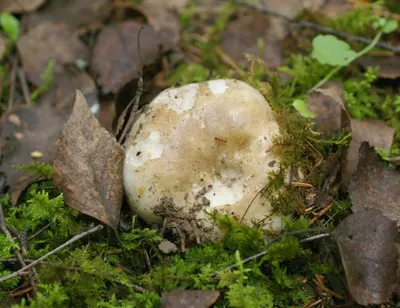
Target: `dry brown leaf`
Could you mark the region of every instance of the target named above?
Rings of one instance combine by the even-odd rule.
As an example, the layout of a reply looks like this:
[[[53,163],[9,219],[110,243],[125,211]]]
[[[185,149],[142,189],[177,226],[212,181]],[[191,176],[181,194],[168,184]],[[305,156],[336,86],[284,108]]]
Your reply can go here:
[[[55,76],[54,85],[40,97],[36,106],[17,105],[10,111],[5,112],[2,116],[0,123],[0,129],[1,133],[0,142],[0,149],[2,156],[2,162],[0,170],[6,174],[12,194],[20,188],[14,186],[15,182],[21,177],[27,174],[10,166],[14,164],[28,164],[33,161],[39,161],[31,157],[31,153],[40,152],[44,156],[38,160],[52,164],[56,151],[56,142],[60,138],[63,125],[68,119],[72,110],[75,97],[71,94],[77,89],[82,91],[91,104],[97,103],[97,92],[95,84],[88,74],[74,69],[70,70],[66,69],[62,75]]]
[[[384,162],[371,146],[364,142],[360,148],[360,157],[356,172],[354,174],[349,187],[349,192],[353,205],[353,212],[364,209],[364,208],[381,210],[385,216],[394,221],[400,226],[400,172],[393,169],[386,168]]]
[[[181,28],[181,24],[179,20],[179,14],[190,2],[190,0],[171,0],[167,1],[153,0],[147,0],[142,2],[139,6],[141,10],[145,15],[148,21],[153,27],[157,32],[161,32],[165,33],[165,35],[170,37],[171,43],[174,45],[178,43]]]
[[[396,224],[384,216],[381,211],[374,209],[366,210],[362,209],[344,219],[333,233],[335,238],[338,243],[344,268],[346,273],[347,280],[350,292],[355,301],[362,305],[379,304],[383,303],[389,298],[393,291],[397,280],[397,262],[398,254],[395,245],[397,238],[397,231]]]
[[[43,180],[47,180],[48,178],[42,176],[34,175],[26,175],[17,179],[13,186],[11,190],[11,202],[13,206],[17,206],[16,205],[20,197],[25,190],[32,184]]]
[[[189,307],[194,308],[207,308],[212,306],[216,302],[220,295],[220,291],[208,290],[184,290],[182,291],[174,291],[167,293],[162,293],[161,304],[161,308],[185,308]]]
[[[107,26],[99,35],[94,48],[91,67],[93,71],[97,76],[97,82],[102,88],[103,93],[116,93],[125,85],[132,80],[138,78],[140,69],[138,55],[137,36],[142,25],[133,21],[127,21],[120,24]],[[146,26],[142,32],[140,37],[141,53],[141,61],[144,66],[152,64],[160,58],[163,50],[170,48],[170,45],[163,35],[157,32],[151,26]]]
[[[239,65],[248,65],[249,62],[246,60],[245,53],[258,56],[271,68],[275,68],[283,63],[283,57],[282,50],[278,41],[274,39],[270,39],[266,30],[271,26],[269,16],[260,12],[241,9],[238,12],[238,17],[227,25],[223,34],[221,42],[221,47],[225,54],[226,54]],[[259,54],[259,46],[258,41],[262,39],[264,46],[262,54]]]
[[[43,83],[42,75],[51,58],[55,60],[54,75],[63,74],[65,65],[70,64],[74,64],[78,58],[88,61],[89,57],[89,50],[69,28],[64,24],[56,24],[49,22],[44,22],[31,30],[27,33],[21,36],[17,43],[18,51],[21,57],[22,65],[27,77],[34,85],[39,86]]]
[[[67,1],[49,1],[49,3],[36,12],[30,14],[24,17],[24,21],[31,27],[36,26],[45,21],[67,24],[70,28],[98,23],[102,23],[103,19],[108,15],[111,8],[108,0],[93,0],[89,1],[75,0],[69,0]]]
[[[357,61],[362,67],[366,69],[369,67],[379,67],[378,71],[377,76],[381,78],[392,79],[396,79],[400,77],[400,57],[396,56],[385,57],[371,56],[365,56],[361,58]]]
[[[54,164],[54,184],[63,191],[66,204],[83,213],[99,220],[116,230],[118,225],[123,195],[123,187],[122,172],[124,153],[123,149],[109,132],[100,125],[89,109],[82,93],[77,90],[74,108],[70,118],[63,129]]]
[[[385,122],[377,120],[367,120],[363,121],[359,120],[351,119],[351,124],[352,138],[347,152],[347,162],[342,169],[342,182],[345,188],[350,183],[351,177],[357,166],[360,146],[363,141],[367,141],[370,145],[388,150],[390,150],[394,136],[394,129],[385,124]]]
[[[4,11],[8,12],[19,13],[30,12],[35,10],[43,4],[46,0],[1,0],[0,3],[0,11]]]
[[[307,108],[317,116],[312,120],[316,125],[318,131],[329,137],[338,136],[343,129],[350,130],[349,125],[349,117],[344,108],[344,96],[343,85],[340,83],[331,81],[326,83],[323,89],[319,89],[308,96]]]

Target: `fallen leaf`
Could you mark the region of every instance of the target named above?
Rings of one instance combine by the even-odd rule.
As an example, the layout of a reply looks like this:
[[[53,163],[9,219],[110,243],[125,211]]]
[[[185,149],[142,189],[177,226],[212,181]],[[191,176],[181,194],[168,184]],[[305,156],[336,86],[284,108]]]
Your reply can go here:
[[[385,163],[376,152],[373,147],[369,146],[367,142],[363,142],[360,148],[360,157],[356,172],[354,174],[349,187],[349,192],[353,205],[353,211],[356,212],[365,208],[370,209],[377,209],[382,211],[385,216],[394,221],[400,226],[400,172],[389,168],[385,168]]]
[[[396,224],[384,216],[381,211],[374,209],[360,209],[342,221],[333,233],[339,247],[343,264],[345,271],[350,292],[355,301],[361,305],[380,304],[385,302],[389,298],[393,291],[397,280],[397,261],[398,255],[395,244],[397,237],[397,231]]]
[[[358,163],[360,146],[363,141],[367,141],[370,145],[388,150],[390,150],[394,136],[394,128],[387,126],[384,121],[374,120],[363,120],[365,121],[351,119],[351,124],[352,138],[347,151],[347,161],[342,169],[342,184],[347,187],[356,168]]]
[[[362,67],[366,69],[369,67],[379,67],[377,75],[378,77],[388,79],[396,79],[400,77],[400,57],[396,56],[385,57],[371,56],[364,56],[357,61]]]
[[[324,133],[325,136],[330,137],[336,137],[340,135],[341,130],[347,126],[347,130],[349,130],[349,115],[345,112],[343,103],[344,95],[343,86],[341,83],[331,81],[327,83],[323,88],[313,92],[308,95],[308,101],[307,106],[310,111],[316,115],[316,116],[313,120],[318,131]]]
[[[63,125],[68,119],[72,110],[74,99],[73,94],[77,88],[82,91],[91,104],[97,103],[97,90],[94,82],[87,73],[79,71],[76,69],[65,69],[63,74],[56,77],[51,88],[47,91],[39,98],[36,106],[17,105],[13,106],[13,109],[4,113],[0,121],[0,149],[2,156],[1,166],[0,170],[6,174],[8,184],[13,192],[15,182],[25,173],[11,167],[13,164],[28,164],[34,161],[30,154],[36,151],[42,152],[43,156],[40,160],[47,163],[51,163],[55,157],[56,149],[56,142],[60,138]]]
[[[82,93],[77,90],[74,108],[70,118],[63,128],[62,135],[58,145],[57,154],[54,164],[54,184],[63,191],[66,204],[83,213],[99,220],[116,230],[118,225],[123,195],[123,187],[122,172],[124,153],[122,148],[111,134],[101,126],[90,111]]]
[[[150,0],[144,1],[138,6],[145,15],[150,25],[152,25],[155,31],[165,33],[165,35],[170,37],[171,42],[172,46],[178,44],[181,27],[181,24],[179,18],[179,14],[190,2],[190,0],[172,0],[168,1]]]
[[[260,12],[241,9],[239,9],[237,18],[233,21],[229,22],[224,31],[221,42],[221,47],[224,53],[228,55],[235,62],[240,65],[248,65],[248,62],[244,54],[249,54],[258,56],[271,68],[275,68],[283,63],[283,57],[281,48],[278,40],[270,39],[266,30],[271,26],[270,19],[267,15]],[[261,39],[263,46],[262,54],[259,54],[260,48],[259,42]]]
[[[208,290],[186,290],[182,291],[174,291],[162,294],[161,301],[161,308],[185,308],[189,307],[194,308],[207,308],[212,306],[216,302],[220,295],[220,291]]]
[[[27,77],[32,84],[39,86],[43,83],[42,74],[51,59],[55,60],[53,75],[63,74],[65,69],[64,66],[68,64],[74,64],[77,59],[80,58],[87,60],[89,59],[89,50],[69,28],[64,24],[56,24],[49,22],[44,22],[31,30],[27,33],[21,36],[17,43],[18,51],[21,57],[22,65]]]
[[[99,35],[94,48],[91,68],[97,76],[97,82],[102,88],[104,94],[111,92],[115,94],[125,85],[132,80],[138,78],[140,69],[138,54],[137,36],[142,25],[133,21],[127,21],[120,24],[112,25],[107,26]],[[143,66],[152,64],[160,58],[163,50],[170,48],[171,45],[168,44],[161,34],[157,33],[152,27],[146,26],[141,33],[141,38],[140,42],[141,50],[141,60]]]
[[[46,0],[3,0],[1,1],[0,2],[0,11],[3,11],[17,13],[30,12],[35,10],[43,4]]]
[[[41,181],[49,179],[47,178],[42,176],[34,175],[29,175],[31,174],[19,177],[13,185],[11,192],[11,202],[13,206],[16,206],[19,199],[23,192],[32,184]]]
[[[51,1],[39,10],[24,17],[24,22],[30,27],[36,26],[46,21],[48,22],[63,23],[67,24],[71,29],[78,27],[98,23],[102,23],[102,20],[109,14],[111,7],[108,0],[93,0],[89,1],[73,0],[66,1]]]

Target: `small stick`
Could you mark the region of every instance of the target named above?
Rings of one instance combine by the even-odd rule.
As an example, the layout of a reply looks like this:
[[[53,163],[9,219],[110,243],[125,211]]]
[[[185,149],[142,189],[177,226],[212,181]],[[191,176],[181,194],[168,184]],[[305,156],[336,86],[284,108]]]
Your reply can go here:
[[[254,10],[273,16],[283,19],[299,27],[310,28],[318,31],[324,33],[331,34],[343,38],[348,39],[362,43],[366,45],[369,45],[374,41],[369,39],[351,34],[339,31],[317,24],[305,21],[297,21],[289,17],[279,13],[260,6],[240,1],[233,0],[229,0],[228,2]],[[375,45],[378,47],[389,50],[397,54],[400,54],[400,48],[391,45],[383,42],[380,42]]]
[[[14,100],[15,92],[15,86],[16,78],[18,67],[17,58],[15,57],[12,62],[12,69],[10,75],[10,88],[8,104],[8,110],[11,111]]]
[[[249,257],[241,261],[241,265],[255,259],[259,258],[267,254],[268,250],[269,247],[276,242],[282,239],[283,237],[295,235],[303,233],[312,232],[319,232],[324,231],[321,229],[302,229],[304,230],[300,230],[284,233],[278,236],[266,244],[263,251],[259,253]],[[329,233],[324,233],[318,235],[307,238],[299,241],[300,242],[306,242],[305,240],[310,239],[307,241],[311,241],[317,239],[326,237],[332,235]],[[218,272],[215,272],[211,274],[212,277],[216,276],[219,272],[224,272],[226,271],[237,267],[237,264],[233,264]]]
[[[118,143],[122,145],[123,142],[128,132],[132,126],[136,117],[139,106],[139,101],[143,92],[143,68],[141,60],[140,45],[140,36],[145,26],[142,26],[139,30],[137,38],[139,64],[140,68],[139,77],[137,85],[137,90],[135,95],[126,108],[122,112],[118,121],[117,134],[118,135],[128,110],[132,107],[131,113],[127,122],[118,139]]]
[[[28,265],[25,266],[19,270],[12,273],[6,276],[4,276],[0,278],[0,282],[3,282],[7,280],[11,279],[20,275],[40,262],[45,259],[75,242],[93,233],[103,229],[103,225],[99,225],[89,230],[75,236],[63,244],[59,246],[33,262]]]
[[[30,106],[32,105],[30,97],[29,89],[26,78],[25,74],[22,68],[19,68],[18,71],[18,76],[22,87],[24,98],[28,106]]]
[[[14,239],[9,231],[5,222],[5,218],[3,208],[1,204],[0,205],[0,228],[2,231],[6,236],[9,242],[13,244],[15,243]],[[30,284],[33,289],[33,294],[36,295],[37,293],[36,282],[35,284],[34,278],[32,273],[36,274],[35,270],[33,268],[28,274]],[[18,260],[22,267],[26,267],[26,265],[25,261],[22,256],[22,255],[18,249],[15,249],[14,252]]]

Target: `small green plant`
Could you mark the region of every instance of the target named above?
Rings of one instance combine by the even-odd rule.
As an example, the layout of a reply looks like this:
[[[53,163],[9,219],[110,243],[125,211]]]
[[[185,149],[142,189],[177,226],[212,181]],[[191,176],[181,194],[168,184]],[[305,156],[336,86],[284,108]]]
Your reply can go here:
[[[18,40],[20,33],[20,23],[18,19],[14,16],[11,14],[7,12],[1,12],[0,15],[0,25],[5,33],[6,33],[11,40],[15,42]]]
[[[55,60],[54,59],[50,59],[44,71],[41,76],[43,80],[43,84],[32,92],[31,96],[31,100],[34,102],[45,92],[49,89],[52,84],[53,80],[53,73],[55,64]]]

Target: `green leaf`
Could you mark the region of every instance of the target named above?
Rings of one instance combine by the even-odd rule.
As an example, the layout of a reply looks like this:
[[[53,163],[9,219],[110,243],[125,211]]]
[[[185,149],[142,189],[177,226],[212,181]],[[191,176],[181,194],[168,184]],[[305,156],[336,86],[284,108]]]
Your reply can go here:
[[[292,104],[295,109],[300,113],[300,115],[306,118],[315,118],[316,116],[315,114],[310,111],[307,107],[307,104],[303,100],[297,99],[295,100],[294,100],[293,104]]]
[[[312,55],[316,60],[322,64],[327,64],[333,66],[345,66],[349,64],[353,59],[356,55],[356,52],[345,42],[332,35],[319,35],[314,38],[312,42],[313,48]]]
[[[389,19],[391,20],[387,20],[384,26],[383,26],[381,31],[386,34],[390,33],[396,30],[398,26],[398,24],[397,20],[393,19]]]
[[[7,12],[4,12],[0,13],[0,24],[5,33],[14,41],[18,41],[17,40],[19,37],[20,27],[20,23],[19,21],[16,17],[11,14]]]

